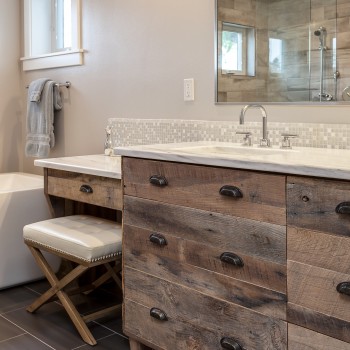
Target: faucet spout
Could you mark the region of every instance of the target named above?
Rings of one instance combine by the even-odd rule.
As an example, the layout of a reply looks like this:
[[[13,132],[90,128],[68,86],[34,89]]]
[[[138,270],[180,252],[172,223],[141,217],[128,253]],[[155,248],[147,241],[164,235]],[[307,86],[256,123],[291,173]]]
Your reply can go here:
[[[262,138],[260,141],[260,146],[263,147],[270,147],[270,140],[268,139],[267,122],[267,114],[265,109],[262,105],[258,104],[250,104],[252,105],[247,105],[243,107],[240,113],[240,124],[243,125],[245,116],[247,110],[251,108],[256,108],[260,109],[262,116],[263,120],[262,121]]]

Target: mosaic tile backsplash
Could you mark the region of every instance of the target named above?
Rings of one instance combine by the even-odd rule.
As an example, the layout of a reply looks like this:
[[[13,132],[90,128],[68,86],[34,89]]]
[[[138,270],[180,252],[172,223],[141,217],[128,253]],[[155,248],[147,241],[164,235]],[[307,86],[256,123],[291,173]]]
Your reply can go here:
[[[252,140],[253,144],[258,144],[261,137],[262,122],[249,122],[240,126],[238,122],[218,121],[184,120],[160,119],[138,119],[116,118],[108,118],[108,125],[112,130],[111,134],[113,147],[149,144],[169,143],[203,141],[212,141],[240,143],[243,139],[244,135],[236,135],[236,131],[250,131],[252,134]],[[280,147],[283,138],[280,134],[298,134],[297,138],[291,140],[292,145],[298,147],[309,147],[343,149],[350,149],[350,124],[328,124],[284,123],[268,122],[268,133],[272,146]]]

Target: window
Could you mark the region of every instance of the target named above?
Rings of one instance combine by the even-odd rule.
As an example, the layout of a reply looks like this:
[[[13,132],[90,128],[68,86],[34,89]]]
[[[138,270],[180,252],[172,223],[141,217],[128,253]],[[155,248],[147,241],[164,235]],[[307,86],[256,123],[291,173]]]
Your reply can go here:
[[[223,22],[221,40],[221,66],[222,74],[229,74],[255,76],[255,29],[250,27],[235,24],[231,23]]]
[[[80,0],[24,0],[24,21],[25,57],[21,58],[23,62],[23,70],[30,70],[77,65],[82,64],[82,60],[83,50],[81,49],[80,28]]]
[[[269,38],[269,67],[270,73],[282,73],[282,41],[281,39]]]

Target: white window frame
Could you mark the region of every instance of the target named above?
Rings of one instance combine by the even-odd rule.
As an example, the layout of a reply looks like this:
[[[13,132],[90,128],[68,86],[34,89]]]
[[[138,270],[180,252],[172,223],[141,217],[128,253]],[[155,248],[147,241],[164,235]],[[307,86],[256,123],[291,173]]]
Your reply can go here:
[[[241,34],[242,38],[241,49],[239,50],[242,55],[236,59],[242,61],[242,70],[231,70],[223,69],[221,63],[221,73],[224,75],[230,74],[234,75],[251,76],[255,76],[255,28],[228,22],[222,22],[222,28],[220,41],[221,43],[221,51],[220,56],[222,60],[222,32],[227,31],[235,32]]]
[[[24,18],[24,42],[25,56],[19,59],[22,61],[24,71],[62,67],[78,65],[83,65],[83,55],[84,51],[81,44],[81,0],[72,0],[72,47],[67,50],[38,55],[32,55],[32,32],[32,19],[31,12],[32,0],[23,0]]]

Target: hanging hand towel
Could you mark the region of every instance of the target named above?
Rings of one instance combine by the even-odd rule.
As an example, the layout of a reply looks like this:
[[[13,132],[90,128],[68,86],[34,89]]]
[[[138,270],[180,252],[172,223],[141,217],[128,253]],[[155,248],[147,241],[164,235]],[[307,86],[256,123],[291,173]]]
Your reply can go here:
[[[43,158],[48,157],[50,148],[54,147],[55,142],[54,133],[54,111],[62,108],[59,88],[54,81],[44,78],[33,81],[30,85],[28,91],[27,114],[27,136],[25,150],[26,157],[34,157]]]

